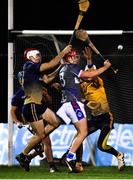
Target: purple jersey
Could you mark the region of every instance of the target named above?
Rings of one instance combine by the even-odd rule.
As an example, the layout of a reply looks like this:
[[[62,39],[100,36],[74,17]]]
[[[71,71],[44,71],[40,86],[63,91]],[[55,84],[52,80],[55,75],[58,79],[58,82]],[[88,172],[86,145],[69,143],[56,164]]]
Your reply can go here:
[[[67,102],[77,101],[81,101],[81,96],[80,85],[80,81],[78,75],[79,77],[80,70],[79,66],[76,64],[67,64],[65,65],[64,65],[60,71],[59,75],[62,88],[62,103]]]

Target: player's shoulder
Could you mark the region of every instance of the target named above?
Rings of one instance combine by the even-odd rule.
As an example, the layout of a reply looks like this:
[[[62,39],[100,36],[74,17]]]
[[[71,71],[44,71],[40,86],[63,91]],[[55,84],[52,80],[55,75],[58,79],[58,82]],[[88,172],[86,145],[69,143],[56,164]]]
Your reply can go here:
[[[15,93],[16,96],[23,95],[24,95],[24,90],[21,86],[20,89],[19,87]]]
[[[31,61],[26,61],[23,66],[25,68],[29,66],[36,64],[35,63]]]

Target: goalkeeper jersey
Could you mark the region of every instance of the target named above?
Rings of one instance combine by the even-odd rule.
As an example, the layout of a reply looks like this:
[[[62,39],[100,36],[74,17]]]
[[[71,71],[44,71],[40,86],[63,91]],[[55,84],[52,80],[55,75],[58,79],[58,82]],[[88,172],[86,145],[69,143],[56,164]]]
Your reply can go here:
[[[96,77],[91,81],[85,82],[81,82],[81,86],[82,96],[84,99],[85,100],[88,102],[87,105],[91,110],[92,114],[95,116],[100,115],[100,114],[109,112],[109,107],[107,97],[105,91],[104,84],[103,86],[103,81],[100,77]]]

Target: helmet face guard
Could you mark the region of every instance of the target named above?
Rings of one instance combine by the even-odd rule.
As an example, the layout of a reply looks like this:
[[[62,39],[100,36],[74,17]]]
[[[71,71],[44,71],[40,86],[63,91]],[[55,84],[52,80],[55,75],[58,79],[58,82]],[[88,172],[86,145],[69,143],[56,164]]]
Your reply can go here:
[[[66,53],[65,59],[68,63],[71,58],[74,62],[78,62],[79,60],[79,55],[78,55],[76,50],[72,50],[72,51],[67,54]]]

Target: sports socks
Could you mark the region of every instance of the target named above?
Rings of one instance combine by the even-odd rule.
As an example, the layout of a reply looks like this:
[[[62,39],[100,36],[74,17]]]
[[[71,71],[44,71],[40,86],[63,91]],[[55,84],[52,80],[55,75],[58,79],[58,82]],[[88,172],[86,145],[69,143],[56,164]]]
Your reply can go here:
[[[66,157],[66,160],[69,162],[74,159],[75,155],[75,153],[69,151]]]

